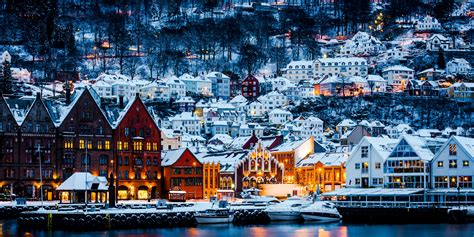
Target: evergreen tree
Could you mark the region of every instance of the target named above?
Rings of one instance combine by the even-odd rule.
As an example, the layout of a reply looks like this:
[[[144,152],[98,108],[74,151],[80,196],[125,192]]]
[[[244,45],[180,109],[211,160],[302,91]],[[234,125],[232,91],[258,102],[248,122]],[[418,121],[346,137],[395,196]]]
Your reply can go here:
[[[445,58],[444,51],[440,48],[438,52],[438,68],[443,69],[447,68],[446,67],[446,62]]]

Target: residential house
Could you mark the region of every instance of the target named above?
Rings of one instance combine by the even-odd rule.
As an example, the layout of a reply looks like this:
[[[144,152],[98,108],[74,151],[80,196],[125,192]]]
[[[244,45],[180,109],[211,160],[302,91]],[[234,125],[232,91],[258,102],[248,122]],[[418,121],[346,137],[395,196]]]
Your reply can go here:
[[[367,61],[363,58],[351,57],[346,58],[321,58],[314,61],[314,73],[315,77],[333,76],[337,75],[344,76],[360,76],[365,77],[368,73],[368,66]]]
[[[286,67],[283,71],[284,71],[283,76],[291,81],[295,81],[298,82],[301,80],[305,80],[312,79],[313,77],[313,61],[291,61]]]
[[[398,65],[396,66],[392,66],[384,69],[383,72],[383,79],[387,81],[387,84],[393,88],[392,90],[397,91],[403,91],[405,87],[407,82],[414,79],[414,70],[403,66]]]
[[[446,64],[446,74],[451,75],[458,75],[456,74],[465,75],[473,72],[470,64],[468,61],[463,58],[455,58],[451,60]]]
[[[282,125],[287,122],[292,120],[293,115],[288,110],[280,109],[272,109],[268,114],[269,118],[269,122],[276,125]]]
[[[249,74],[242,82],[242,96],[246,98],[247,99],[252,100],[256,99],[259,95],[260,88],[259,86],[259,82],[253,75]]]
[[[226,100],[230,98],[230,77],[229,77],[222,73],[218,72],[212,72],[206,75],[206,79],[210,80],[212,83],[212,91],[213,95],[219,98],[225,99]]]

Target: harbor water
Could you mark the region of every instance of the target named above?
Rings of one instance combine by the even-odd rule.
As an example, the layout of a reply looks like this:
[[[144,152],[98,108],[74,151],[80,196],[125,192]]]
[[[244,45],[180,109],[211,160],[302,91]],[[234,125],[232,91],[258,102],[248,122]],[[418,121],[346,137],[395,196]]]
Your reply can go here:
[[[385,237],[435,237],[439,236],[456,237],[474,237],[474,224],[417,224],[395,225],[381,225],[347,224],[341,223],[323,224],[311,223],[307,224],[289,223],[290,222],[265,225],[245,226],[235,226],[231,224],[215,225],[206,225],[189,228],[136,229],[134,230],[114,230],[89,232],[43,231],[36,230],[32,232],[28,232],[19,230],[16,220],[0,220],[0,236],[4,237],[15,236],[62,236],[75,237],[98,236],[116,237],[131,236],[154,236],[165,237],[169,236],[174,237],[188,236],[193,237],[231,237],[235,236],[256,237],[276,236],[277,237],[303,237],[310,236],[327,237],[331,236],[342,237],[348,236],[353,237],[366,237],[370,236]]]

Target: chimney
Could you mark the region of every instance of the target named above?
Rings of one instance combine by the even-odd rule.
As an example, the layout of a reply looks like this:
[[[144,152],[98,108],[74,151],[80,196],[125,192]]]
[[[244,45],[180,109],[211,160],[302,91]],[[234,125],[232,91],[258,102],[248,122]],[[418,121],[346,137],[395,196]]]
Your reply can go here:
[[[124,100],[123,95],[119,95],[119,108],[122,109],[124,108]]]
[[[65,97],[66,95],[66,104],[70,104],[71,100],[71,92],[69,82],[69,80],[66,80],[65,93],[66,93]],[[53,90],[54,92],[54,89]]]

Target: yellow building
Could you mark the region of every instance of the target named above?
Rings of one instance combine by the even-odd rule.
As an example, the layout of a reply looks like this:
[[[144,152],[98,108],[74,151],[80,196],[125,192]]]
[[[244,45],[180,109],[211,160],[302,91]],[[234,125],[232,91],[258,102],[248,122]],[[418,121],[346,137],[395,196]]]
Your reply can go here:
[[[293,141],[288,141],[280,145],[271,151],[271,155],[277,159],[279,163],[284,166],[283,183],[289,184],[293,184],[297,183],[295,172],[295,164],[296,164],[305,158],[314,153],[314,140],[313,136],[309,136],[311,137],[305,139]]]
[[[220,163],[211,162],[209,163],[203,163],[203,183],[204,199],[208,199],[212,196],[216,196],[217,194],[217,190],[219,189],[220,179],[219,180],[220,172]]]
[[[316,191],[318,186],[321,192],[326,192],[335,190],[341,188],[345,185],[346,174],[344,165],[348,158],[349,154],[341,152],[342,153],[315,153],[297,163],[296,168],[296,179],[297,183],[306,186],[306,191]]]

